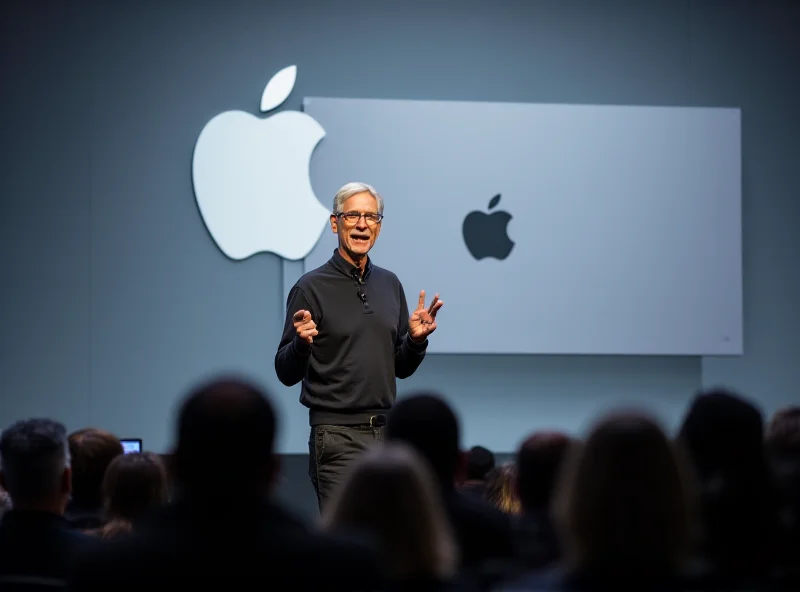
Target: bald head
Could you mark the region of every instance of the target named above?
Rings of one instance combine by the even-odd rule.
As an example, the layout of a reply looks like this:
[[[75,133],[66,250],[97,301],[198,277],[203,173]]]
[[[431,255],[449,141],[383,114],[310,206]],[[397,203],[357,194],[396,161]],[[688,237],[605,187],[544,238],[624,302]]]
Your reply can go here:
[[[261,487],[271,478],[274,466],[274,446],[276,422],[273,408],[265,392],[257,386],[245,380],[225,377],[204,383],[193,390],[185,400],[179,414],[177,430],[177,447],[175,453],[175,469],[178,482],[187,489],[201,488],[206,491],[217,487],[222,490]]]

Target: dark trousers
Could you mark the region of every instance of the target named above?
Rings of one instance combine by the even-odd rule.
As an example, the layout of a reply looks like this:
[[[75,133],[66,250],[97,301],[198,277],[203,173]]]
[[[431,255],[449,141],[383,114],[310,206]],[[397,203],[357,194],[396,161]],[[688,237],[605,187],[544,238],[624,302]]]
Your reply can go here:
[[[320,512],[322,512],[334,492],[346,478],[348,472],[359,455],[383,439],[383,427],[371,427],[367,425],[349,426],[331,425],[312,426],[309,442],[309,475],[317,496]]]

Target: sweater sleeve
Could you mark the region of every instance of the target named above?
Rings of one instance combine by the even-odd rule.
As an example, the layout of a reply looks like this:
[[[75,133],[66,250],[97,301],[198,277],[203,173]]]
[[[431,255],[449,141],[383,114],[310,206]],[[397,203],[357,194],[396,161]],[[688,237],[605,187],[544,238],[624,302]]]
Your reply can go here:
[[[399,287],[400,309],[400,315],[398,321],[397,337],[395,347],[395,377],[402,379],[411,376],[421,364],[425,356],[428,343],[427,339],[421,343],[416,343],[410,338],[409,331],[409,312],[404,291],[401,283]]]
[[[312,313],[312,318],[316,323],[315,313],[302,290],[296,286],[291,290],[287,300],[287,306],[286,315],[282,337],[275,356],[275,368],[278,379],[286,386],[292,386],[300,382],[305,378],[313,347],[303,340],[297,337],[292,317],[299,310],[308,310]]]

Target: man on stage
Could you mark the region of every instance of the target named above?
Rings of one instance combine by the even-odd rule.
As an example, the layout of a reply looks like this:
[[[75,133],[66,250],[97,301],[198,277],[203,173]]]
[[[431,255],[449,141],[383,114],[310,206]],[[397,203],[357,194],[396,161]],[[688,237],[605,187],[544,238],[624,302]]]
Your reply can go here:
[[[328,262],[300,278],[289,292],[284,330],[275,359],[276,374],[283,384],[290,386],[302,381],[300,402],[309,408],[311,432],[309,443],[310,460],[309,473],[321,510],[358,454],[383,437],[386,415],[396,399],[396,379],[411,376],[424,359],[429,336],[436,328],[436,316],[443,303],[436,295],[426,308],[424,291],[420,292],[417,308],[409,315],[403,287],[395,274],[372,263],[368,254],[380,233],[383,216],[383,199],[370,185],[350,182],[336,193],[330,226],[338,238],[338,247]]]

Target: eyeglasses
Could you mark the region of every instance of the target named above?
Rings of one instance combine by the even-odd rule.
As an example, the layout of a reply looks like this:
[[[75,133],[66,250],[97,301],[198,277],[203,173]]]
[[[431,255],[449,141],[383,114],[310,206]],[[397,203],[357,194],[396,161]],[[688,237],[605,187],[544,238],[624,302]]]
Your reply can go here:
[[[366,223],[373,226],[381,222],[383,218],[383,214],[367,212],[368,213],[363,213],[353,211],[349,212],[341,212],[336,215],[342,218],[346,221],[345,222],[351,225],[355,225],[360,219],[363,216]]]

